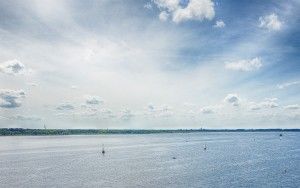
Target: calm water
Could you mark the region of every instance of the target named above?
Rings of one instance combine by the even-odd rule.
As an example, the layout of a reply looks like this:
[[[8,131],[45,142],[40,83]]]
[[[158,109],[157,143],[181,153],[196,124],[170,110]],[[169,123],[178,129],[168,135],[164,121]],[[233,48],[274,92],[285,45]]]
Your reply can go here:
[[[268,132],[270,133],[208,133],[174,134],[128,135],[77,136],[21,137],[0,137],[0,187],[173,187],[296,187],[300,187],[300,133],[284,133],[280,140],[279,133]],[[102,142],[105,146],[106,152],[104,156],[100,153]],[[207,150],[202,149],[206,143]]]

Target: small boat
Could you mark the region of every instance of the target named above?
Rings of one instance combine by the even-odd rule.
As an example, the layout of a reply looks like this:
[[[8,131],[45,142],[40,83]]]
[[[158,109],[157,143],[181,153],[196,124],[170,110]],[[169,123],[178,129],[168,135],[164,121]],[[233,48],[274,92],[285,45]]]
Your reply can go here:
[[[206,152],[207,148],[206,143],[204,146],[204,149]]]
[[[281,132],[279,136],[282,137],[283,135]]]
[[[102,153],[104,156],[105,153],[104,146],[102,144]]]

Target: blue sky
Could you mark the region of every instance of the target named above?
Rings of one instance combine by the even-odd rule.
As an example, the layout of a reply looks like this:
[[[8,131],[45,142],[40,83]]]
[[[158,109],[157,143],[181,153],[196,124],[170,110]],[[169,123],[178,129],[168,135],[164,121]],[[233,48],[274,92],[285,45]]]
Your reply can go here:
[[[0,127],[42,128],[44,123],[51,128],[198,128],[300,128],[300,75],[300,56],[300,2],[295,0],[281,1],[255,1],[169,0],[127,1],[105,0],[100,1],[24,0],[20,1],[0,1]]]

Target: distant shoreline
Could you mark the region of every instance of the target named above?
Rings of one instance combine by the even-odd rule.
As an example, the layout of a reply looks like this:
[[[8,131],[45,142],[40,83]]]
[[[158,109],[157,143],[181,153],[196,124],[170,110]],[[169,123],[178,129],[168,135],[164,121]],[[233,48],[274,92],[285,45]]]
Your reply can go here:
[[[0,128],[0,136],[31,136],[64,135],[95,135],[118,134],[150,134],[173,133],[184,133],[205,132],[300,132],[300,129],[178,129],[174,130],[168,129],[33,129],[13,128]]]

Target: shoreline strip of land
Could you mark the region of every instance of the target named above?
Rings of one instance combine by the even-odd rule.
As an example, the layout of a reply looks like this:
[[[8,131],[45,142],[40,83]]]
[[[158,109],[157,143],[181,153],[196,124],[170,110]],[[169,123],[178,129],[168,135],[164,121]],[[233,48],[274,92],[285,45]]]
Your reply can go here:
[[[277,128],[271,129],[201,129],[163,129],[34,129],[14,128],[0,128],[0,136],[31,136],[64,135],[94,135],[117,134],[148,134],[171,133],[186,133],[207,132],[300,132],[300,129],[281,129]]]

